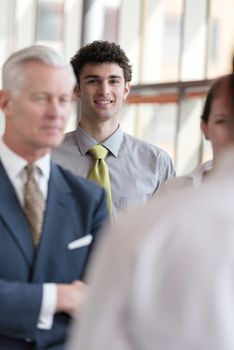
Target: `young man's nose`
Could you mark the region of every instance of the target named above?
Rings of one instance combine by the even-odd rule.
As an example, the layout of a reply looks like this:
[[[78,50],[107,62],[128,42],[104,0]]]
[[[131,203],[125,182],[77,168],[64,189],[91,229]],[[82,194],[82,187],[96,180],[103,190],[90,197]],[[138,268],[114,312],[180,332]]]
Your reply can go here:
[[[100,83],[99,92],[102,93],[103,96],[105,96],[109,94],[110,92],[110,88],[108,82],[103,81],[103,82]]]

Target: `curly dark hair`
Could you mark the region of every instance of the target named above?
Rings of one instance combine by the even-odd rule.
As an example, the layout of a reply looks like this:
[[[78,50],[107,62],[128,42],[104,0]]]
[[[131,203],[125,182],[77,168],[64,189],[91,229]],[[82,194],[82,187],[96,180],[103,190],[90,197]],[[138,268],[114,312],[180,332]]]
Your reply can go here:
[[[70,61],[75,73],[77,79],[78,85],[80,81],[80,76],[82,69],[84,65],[89,64],[93,65],[105,63],[115,63],[119,65],[123,70],[125,82],[131,81],[132,77],[132,67],[130,63],[128,58],[123,50],[119,45],[115,43],[111,43],[107,41],[94,41],[79,49],[77,53],[72,57]]]
[[[208,122],[211,111],[212,105],[217,96],[221,93],[219,92],[222,91],[224,83],[226,82],[230,92],[231,94],[232,88],[231,86],[232,82],[232,75],[229,74],[221,77],[216,80],[215,81],[212,85],[208,93],[204,104],[203,111],[201,116],[201,120],[207,124]]]

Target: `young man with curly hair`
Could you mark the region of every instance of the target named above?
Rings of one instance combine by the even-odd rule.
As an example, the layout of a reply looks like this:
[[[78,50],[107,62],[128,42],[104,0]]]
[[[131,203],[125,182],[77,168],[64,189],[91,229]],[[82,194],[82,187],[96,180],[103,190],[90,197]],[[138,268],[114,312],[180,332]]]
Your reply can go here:
[[[95,41],[80,49],[71,60],[77,81],[75,93],[80,102],[80,120],[76,130],[67,134],[61,147],[54,152],[54,160],[78,174],[87,178],[94,164],[94,160],[89,149],[98,144],[104,146],[108,151],[105,161],[108,168],[111,190],[112,212],[114,216],[118,211],[147,200],[155,193],[167,178],[175,175],[174,167],[170,158],[166,152],[153,145],[136,138],[124,132],[120,126],[120,113],[122,105],[130,91],[130,82],[132,78],[132,68],[124,51],[119,45],[105,41]]]

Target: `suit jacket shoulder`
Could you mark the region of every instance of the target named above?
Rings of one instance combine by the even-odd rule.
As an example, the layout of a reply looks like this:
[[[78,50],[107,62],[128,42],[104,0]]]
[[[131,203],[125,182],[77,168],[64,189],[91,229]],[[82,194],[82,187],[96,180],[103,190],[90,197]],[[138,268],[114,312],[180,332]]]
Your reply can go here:
[[[73,194],[79,193],[82,195],[82,199],[85,199],[85,197],[90,200],[101,200],[104,196],[104,199],[106,195],[104,189],[93,182],[80,176],[75,174],[69,170],[59,165],[53,164],[53,167],[58,169],[69,188],[75,193]]]

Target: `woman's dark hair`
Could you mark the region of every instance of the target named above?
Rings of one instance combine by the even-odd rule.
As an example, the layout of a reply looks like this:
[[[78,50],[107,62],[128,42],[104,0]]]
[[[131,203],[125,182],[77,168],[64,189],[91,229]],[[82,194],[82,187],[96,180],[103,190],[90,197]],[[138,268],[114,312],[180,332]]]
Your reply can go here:
[[[201,120],[207,124],[209,119],[210,114],[211,112],[212,104],[215,98],[219,95],[220,91],[223,87],[223,84],[226,83],[230,86],[230,93],[232,90],[232,86],[231,88],[232,80],[232,75],[226,75],[222,77],[217,79],[213,84],[210,89],[208,93],[204,104],[203,111],[201,115]]]
[[[95,41],[83,47],[73,56],[71,60],[71,64],[73,67],[77,79],[78,85],[80,81],[80,75],[83,67],[87,64],[95,65],[105,63],[115,63],[119,65],[123,70],[125,82],[131,81],[132,77],[132,66],[131,66],[128,58],[125,53],[120,46],[115,43],[111,43],[107,41]]]

